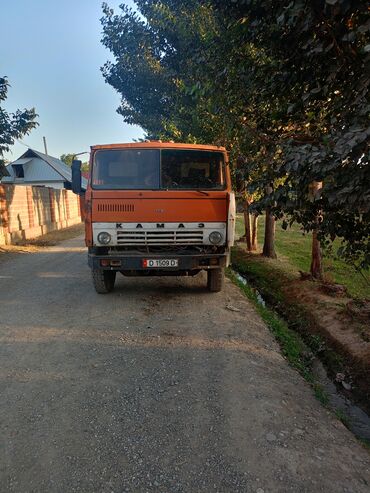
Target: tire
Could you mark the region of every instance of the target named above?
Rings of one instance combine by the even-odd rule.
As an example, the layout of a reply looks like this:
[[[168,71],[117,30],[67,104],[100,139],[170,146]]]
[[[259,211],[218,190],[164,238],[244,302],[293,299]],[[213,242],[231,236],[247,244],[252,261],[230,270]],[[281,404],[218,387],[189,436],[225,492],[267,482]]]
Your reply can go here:
[[[216,269],[211,269],[207,271],[207,286],[209,291],[212,292],[220,292],[223,288],[224,282],[225,272],[223,268],[218,268]]]
[[[112,291],[114,287],[116,275],[115,271],[104,270],[100,269],[92,269],[92,276],[94,287],[97,293],[102,294],[106,294]]]

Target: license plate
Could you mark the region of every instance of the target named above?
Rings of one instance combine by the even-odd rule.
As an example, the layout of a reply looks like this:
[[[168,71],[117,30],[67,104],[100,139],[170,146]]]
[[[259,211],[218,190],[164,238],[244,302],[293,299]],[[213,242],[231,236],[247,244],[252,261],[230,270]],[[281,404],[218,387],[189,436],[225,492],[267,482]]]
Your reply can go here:
[[[178,259],[143,259],[143,267],[146,268],[163,268],[174,267],[178,267]]]

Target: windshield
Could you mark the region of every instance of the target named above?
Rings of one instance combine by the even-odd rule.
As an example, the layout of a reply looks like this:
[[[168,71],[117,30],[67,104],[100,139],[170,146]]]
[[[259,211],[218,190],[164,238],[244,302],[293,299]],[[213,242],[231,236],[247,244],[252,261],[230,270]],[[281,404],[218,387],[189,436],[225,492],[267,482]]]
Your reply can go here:
[[[92,181],[93,188],[102,189],[155,189],[159,188],[160,180],[160,172],[159,168],[160,156],[160,150],[138,150],[126,149],[124,150],[102,150],[95,153],[93,166]]]
[[[166,149],[162,150],[144,149],[127,149],[119,150],[99,150],[95,153],[92,174],[92,185],[94,189],[148,189],[152,190],[165,189],[197,190],[202,189],[221,190],[225,188],[224,177],[224,158],[221,152]]]

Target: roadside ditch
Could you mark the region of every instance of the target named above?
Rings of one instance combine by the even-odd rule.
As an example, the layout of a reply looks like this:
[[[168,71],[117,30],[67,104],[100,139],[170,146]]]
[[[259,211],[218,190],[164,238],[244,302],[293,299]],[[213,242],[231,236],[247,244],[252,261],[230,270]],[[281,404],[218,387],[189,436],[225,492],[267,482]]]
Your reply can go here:
[[[299,371],[302,375],[311,385],[316,396],[324,406],[331,410],[356,437],[370,449],[370,422],[369,411],[370,407],[368,389],[366,385],[370,384],[366,376],[368,372],[362,367],[356,368],[354,360],[339,352],[330,342],[315,324],[315,319],[307,313],[307,307],[300,306],[296,299],[290,297],[279,288],[278,284],[287,280],[281,279],[274,283],[274,279],[268,279],[256,274],[256,270],[252,266],[252,260],[243,248],[236,246],[233,251],[232,260],[232,267],[228,269],[228,276],[244,293],[255,305],[258,312],[273,333],[280,345],[283,354],[290,364]],[[364,376],[366,381],[364,394]]]

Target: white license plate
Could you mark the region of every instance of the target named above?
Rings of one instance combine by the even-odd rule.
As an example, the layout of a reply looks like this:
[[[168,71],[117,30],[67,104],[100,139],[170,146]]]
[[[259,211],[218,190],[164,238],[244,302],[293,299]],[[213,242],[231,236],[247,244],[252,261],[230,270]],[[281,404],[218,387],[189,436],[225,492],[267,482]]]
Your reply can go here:
[[[163,268],[174,267],[178,267],[178,259],[143,259],[143,268]]]

